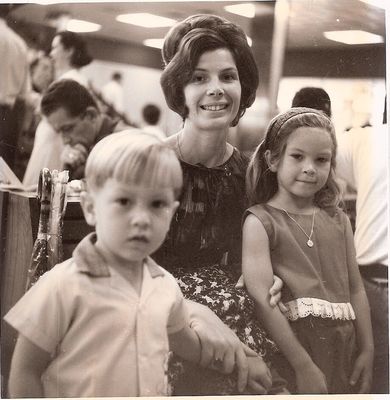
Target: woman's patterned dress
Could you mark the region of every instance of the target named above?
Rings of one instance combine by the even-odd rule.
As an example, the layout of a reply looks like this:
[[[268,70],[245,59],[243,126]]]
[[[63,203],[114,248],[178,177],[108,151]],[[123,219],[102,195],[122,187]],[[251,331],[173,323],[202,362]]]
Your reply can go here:
[[[247,206],[245,191],[245,173],[248,159],[235,149],[229,160],[219,167],[209,168],[199,165],[191,165],[181,161],[184,177],[184,186],[180,201],[180,205],[174,217],[166,241],[152,257],[175,276],[186,298],[207,306],[212,310],[236,333],[240,340],[266,358],[275,350],[275,346],[262,329],[254,313],[254,305],[246,291],[235,287],[237,281],[241,273],[241,227],[243,213]],[[221,394],[227,395],[237,393],[235,375],[228,376],[198,367],[193,367],[175,358],[170,365],[170,376],[174,394],[200,394],[204,395]]]

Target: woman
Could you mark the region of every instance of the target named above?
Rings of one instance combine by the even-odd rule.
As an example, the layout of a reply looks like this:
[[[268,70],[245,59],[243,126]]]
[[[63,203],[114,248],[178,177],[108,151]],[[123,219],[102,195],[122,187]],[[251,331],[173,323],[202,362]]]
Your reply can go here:
[[[258,82],[258,71],[244,33],[239,27],[220,17],[209,15],[197,15],[190,17],[173,27],[167,35],[162,52],[164,62],[166,66],[161,78],[161,83],[168,106],[183,118],[183,129],[166,139],[181,161],[184,175],[184,186],[178,211],[173,219],[167,240],[155,255],[156,260],[176,276],[186,298],[193,301],[190,305],[190,312],[195,314],[202,343],[215,333],[231,338],[228,328],[214,325],[215,320],[196,308],[201,304],[211,308],[237,335],[241,341],[264,357],[273,352],[274,346],[256,322],[252,302],[245,291],[235,287],[241,272],[240,264],[241,252],[241,219],[246,206],[244,181],[247,159],[235,148],[227,142],[229,127],[236,125],[245,111],[254,101]],[[223,376],[217,373],[195,371],[188,366],[174,363],[173,385],[175,394],[237,394],[235,379],[232,375]],[[210,355],[226,366],[233,355],[223,345],[214,350],[210,344]],[[239,359],[239,349],[233,356]]]
[[[88,87],[88,81],[79,70],[90,63],[92,59],[88,52],[85,42],[80,36],[72,32],[64,31],[56,33],[53,39],[50,55],[53,60],[56,80],[65,79],[73,79],[84,86]],[[36,131],[34,145],[26,170],[23,180],[23,184],[27,186],[35,186],[38,181],[39,174],[42,168],[46,167],[50,169],[62,169],[62,157],[63,145],[61,135],[56,133],[46,120],[42,120],[38,126]]]

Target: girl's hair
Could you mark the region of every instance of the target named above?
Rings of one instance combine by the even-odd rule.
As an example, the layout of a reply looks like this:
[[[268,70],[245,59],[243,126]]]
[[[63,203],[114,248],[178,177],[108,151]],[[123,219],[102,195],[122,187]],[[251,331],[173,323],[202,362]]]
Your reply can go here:
[[[183,180],[181,167],[174,151],[158,138],[154,135],[142,131],[134,128],[111,134],[100,141],[95,145],[88,157],[86,165],[85,174],[88,189],[94,190],[102,188],[107,180],[111,178],[127,184],[145,184],[154,187],[168,187],[173,189],[176,199],[180,194]]]
[[[204,52],[225,48],[230,51],[237,67],[241,86],[241,99],[238,113],[230,125],[235,126],[248,107],[252,105],[256,96],[256,91],[259,81],[258,70],[245,34],[241,28],[227,20],[218,16],[205,14],[200,14],[189,17],[172,28],[165,37],[162,55],[165,67],[161,77],[161,84],[168,106],[185,120],[188,114],[188,110],[185,104],[184,88],[190,81],[201,56]]]
[[[92,58],[88,52],[85,42],[81,36],[73,32],[67,31],[56,32],[55,36],[59,37],[62,45],[65,49],[70,50],[68,49],[73,49],[72,57],[70,61],[73,66],[77,68],[80,68],[89,64],[92,60]]]
[[[330,173],[327,181],[323,188],[316,193],[314,199],[314,204],[321,208],[326,208],[330,210],[335,210],[339,204],[341,199],[341,194],[340,189],[335,179],[335,169],[337,144],[336,140],[334,127],[330,119],[321,111],[309,108],[301,107],[296,107],[278,115],[272,119],[267,129],[266,134],[264,139],[256,149],[249,163],[246,176],[246,184],[250,205],[268,202],[277,192],[278,188],[277,175],[269,169],[265,154],[268,149],[270,152],[270,157],[275,160],[280,160],[283,156],[285,151],[288,138],[292,132],[301,127],[309,127],[325,129],[328,132],[332,142],[332,152]]]

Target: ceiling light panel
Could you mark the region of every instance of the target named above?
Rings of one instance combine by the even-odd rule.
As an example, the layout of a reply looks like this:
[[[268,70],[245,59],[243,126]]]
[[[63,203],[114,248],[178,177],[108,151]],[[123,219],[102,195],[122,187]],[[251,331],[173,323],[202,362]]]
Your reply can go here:
[[[330,40],[347,44],[351,45],[364,44],[370,44],[383,43],[384,41],[383,37],[372,33],[360,30],[348,30],[346,31],[333,31],[323,32],[323,34],[326,38]]]
[[[148,13],[133,13],[129,14],[123,14],[116,16],[116,20],[120,22],[148,28],[169,27],[174,25],[177,21],[173,19],[160,16]]]
[[[81,33],[94,32],[98,31],[101,29],[101,25],[82,20],[75,19],[71,19],[67,22],[66,29],[69,31]]]
[[[152,38],[150,39],[145,39],[143,42],[144,45],[150,47],[159,48],[157,49],[162,49],[164,41],[164,39],[162,38]]]
[[[255,16],[255,5],[254,5],[250,3],[243,3],[241,4],[240,4],[225,6],[224,9],[229,12],[249,18],[254,18]]]

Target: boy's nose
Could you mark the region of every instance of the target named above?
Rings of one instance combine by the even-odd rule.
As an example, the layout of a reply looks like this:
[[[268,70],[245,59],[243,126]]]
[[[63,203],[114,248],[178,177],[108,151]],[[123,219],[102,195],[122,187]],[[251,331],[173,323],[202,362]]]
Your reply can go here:
[[[137,209],[133,210],[131,217],[131,222],[134,226],[143,227],[147,227],[150,223],[150,217],[149,213],[145,210],[139,207]]]

